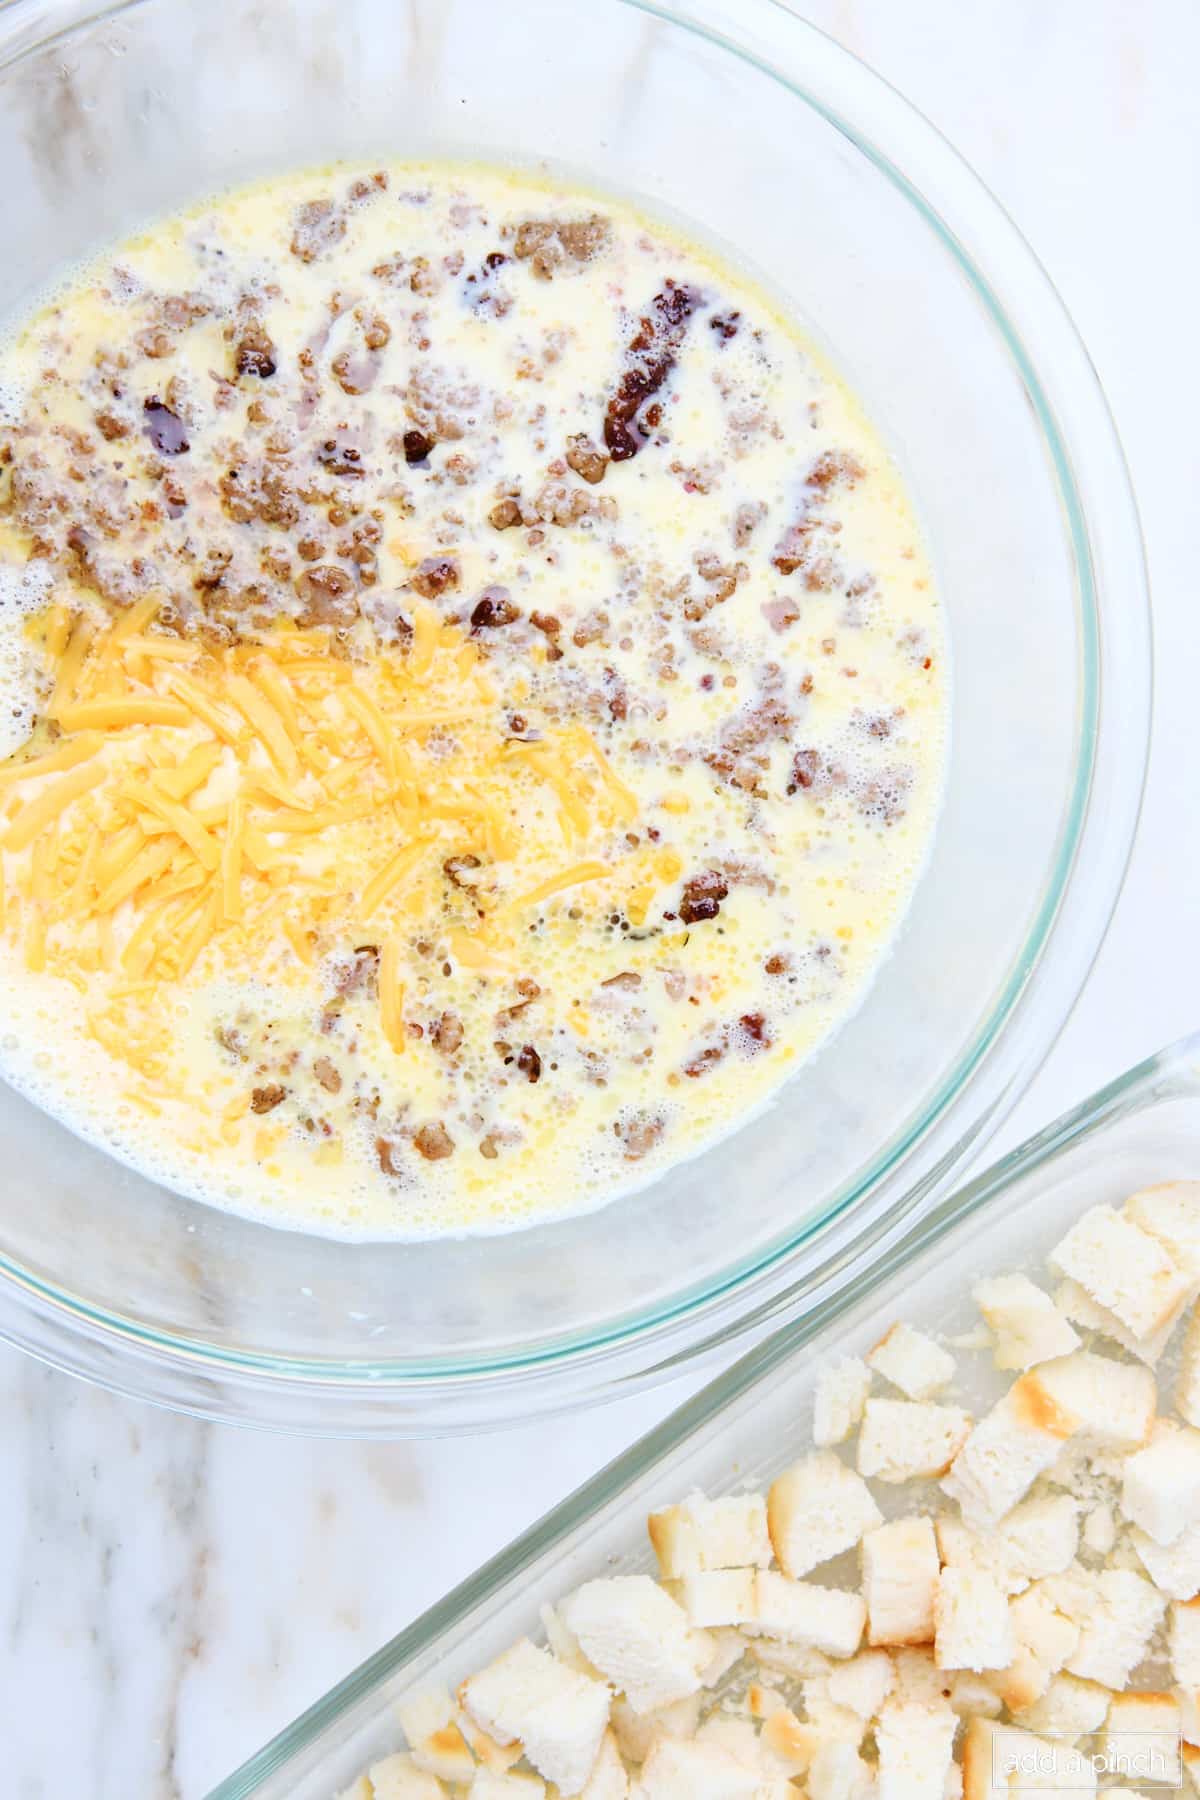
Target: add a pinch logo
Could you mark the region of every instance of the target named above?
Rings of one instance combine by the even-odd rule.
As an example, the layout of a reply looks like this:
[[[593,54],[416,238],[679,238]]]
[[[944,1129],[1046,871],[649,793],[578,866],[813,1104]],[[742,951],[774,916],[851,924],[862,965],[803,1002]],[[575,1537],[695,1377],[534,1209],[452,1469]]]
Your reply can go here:
[[[1068,1740],[1000,1726],[993,1729],[991,1765],[991,1800],[997,1800],[1000,1793],[1053,1790],[1087,1800],[1109,1784],[1179,1790],[1183,1785],[1182,1744],[1179,1729],[1107,1729]]]

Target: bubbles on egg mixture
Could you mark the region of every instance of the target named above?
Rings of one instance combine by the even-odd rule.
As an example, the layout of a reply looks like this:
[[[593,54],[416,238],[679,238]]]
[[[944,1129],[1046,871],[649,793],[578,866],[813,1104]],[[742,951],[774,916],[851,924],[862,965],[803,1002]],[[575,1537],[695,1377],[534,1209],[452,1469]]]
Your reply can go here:
[[[12,755],[28,740],[38,709],[37,679],[38,669],[36,655],[26,636],[27,621],[47,604],[52,584],[50,573],[42,564],[34,562],[19,568],[0,562],[0,760]],[[0,389],[0,406],[4,396]]]
[[[27,402],[27,398],[23,384],[16,380],[0,375],[0,428],[9,428],[17,426],[23,416]]]

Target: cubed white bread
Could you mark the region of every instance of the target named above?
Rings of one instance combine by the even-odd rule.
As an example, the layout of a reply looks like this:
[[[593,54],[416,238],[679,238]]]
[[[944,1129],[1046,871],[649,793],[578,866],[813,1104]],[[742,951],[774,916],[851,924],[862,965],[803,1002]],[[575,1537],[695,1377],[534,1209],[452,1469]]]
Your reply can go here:
[[[998,1736],[1002,1729],[989,1718],[977,1715],[966,1722],[962,1741],[961,1762],[963,1782],[963,1800],[1008,1800],[1008,1779],[997,1770],[995,1759]]]
[[[1168,1642],[1172,1671],[1175,1681],[1183,1688],[1200,1688],[1200,1599],[1173,1603],[1169,1608]]]
[[[1003,1703],[994,1686],[991,1676],[977,1674],[970,1671],[957,1671],[951,1676],[949,1701],[951,1705],[960,1718],[969,1718],[979,1715],[985,1717],[998,1717],[1002,1710]]]
[[[968,1566],[944,1568],[938,1579],[935,1597],[935,1660],[942,1670],[970,1670],[976,1672],[1007,1668],[1016,1652],[1016,1644],[1009,1616],[1009,1605],[1005,1589],[986,1571]]]
[[[795,1580],[776,1571],[757,1571],[753,1614],[745,1630],[814,1648],[831,1657],[848,1658],[859,1648],[867,1609],[859,1595]]]
[[[1126,1200],[1123,1211],[1130,1220],[1162,1243],[1176,1264],[1195,1281],[1200,1281],[1200,1181],[1175,1181],[1156,1185],[1139,1191]]]
[[[1081,1350],[1071,1355],[1039,1366],[1027,1379],[1038,1384],[1051,1405],[1064,1416],[1076,1419],[1075,1431],[1096,1446],[1129,1453],[1147,1443],[1156,1415],[1157,1390],[1152,1370]]]
[[[1178,1699],[1171,1693],[1142,1691],[1112,1696],[1108,1712],[1103,1743],[1109,1767],[1129,1779],[1161,1782],[1176,1790],[1183,1784],[1180,1753],[1181,1711]]]
[[[469,1678],[460,1689],[461,1704],[474,1722],[500,1745],[520,1741],[527,1760],[539,1774],[569,1794],[584,1788],[608,1723],[611,1696],[607,1686],[557,1662],[549,1652],[538,1649],[527,1639],[520,1640],[480,1673]]]
[[[720,1710],[709,1715],[701,1725],[694,1740],[699,1745],[723,1751],[743,1766],[757,1773],[776,1775],[780,1773],[773,1760],[761,1745],[758,1732],[753,1720]]]
[[[934,1606],[940,1566],[933,1525],[927,1517],[912,1517],[889,1522],[864,1535],[861,1548],[864,1599],[866,1603],[869,1641],[872,1647],[932,1643],[935,1630]]]
[[[948,1704],[929,1706],[919,1701],[891,1700],[885,1703],[876,1725],[879,1800],[943,1800],[946,1778],[953,1756],[953,1744],[959,1720]]]
[[[1021,1727],[1058,1739],[1073,1742],[1085,1734],[1099,1731],[1107,1716],[1111,1694],[1105,1686],[1061,1672],[1052,1678],[1044,1695],[1027,1708],[1020,1709],[1016,1717]]]
[[[520,1760],[522,1752],[519,1741],[508,1745],[500,1745],[474,1722],[466,1712],[460,1709],[457,1716],[458,1725],[477,1762],[485,1767],[502,1772],[509,1769]]]
[[[1175,1697],[1180,1707],[1180,1725],[1183,1742],[1188,1745],[1200,1746],[1200,1688],[1176,1688]]]
[[[398,1702],[396,1713],[416,1767],[448,1782],[470,1782],[475,1770],[476,1760],[459,1726],[456,1704],[447,1687],[434,1687]]]
[[[1200,1526],[1193,1526],[1184,1532],[1169,1546],[1161,1546],[1137,1527],[1129,1533],[1129,1540],[1138,1558],[1157,1588],[1172,1600],[1188,1601],[1200,1594]]]
[[[1117,1690],[1123,1688],[1131,1672],[1142,1659],[1165,1610],[1166,1600],[1149,1581],[1132,1570],[1107,1569],[1097,1572],[1081,1572],[1078,1578],[1052,1577],[1048,1584],[1057,1600],[1060,1583],[1062,1596],[1058,1603],[1080,1627],[1080,1639],[1066,1666],[1068,1672]]]
[[[973,1287],[973,1296],[992,1333],[994,1365],[1001,1370],[1025,1370],[1041,1362],[1065,1355],[1080,1347],[1080,1338],[1047,1293],[1021,1273],[983,1279]]]
[[[782,1771],[789,1775],[806,1775],[817,1752],[828,1739],[827,1734],[813,1721],[801,1720],[794,1711],[785,1706],[773,1711],[763,1724],[760,1743]]]
[[[1056,1272],[1079,1283],[1092,1298],[1111,1312],[1139,1339],[1158,1331],[1185,1304],[1192,1284],[1189,1276],[1176,1263],[1162,1242],[1124,1215],[1104,1204],[1090,1208],[1050,1254],[1048,1262]]]
[[[1099,1557],[1105,1557],[1113,1550],[1117,1537],[1117,1525],[1113,1508],[1106,1503],[1099,1502],[1091,1507],[1085,1519],[1080,1536],[1083,1547],[1092,1554]]]
[[[561,1615],[590,1661],[638,1710],[652,1711],[698,1690],[702,1672],[715,1649],[711,1638],[691,1627],[685,1610],[648,1576],[636,1575],[588,1581],[560,1604]]]
[[[777,1711],[786,1709],[787,1703],[778,1687],[765,1682],[752,1681],[746,1689],[746,1706],[751,1717],[763,1721]]]
[[[1159,1425],[1147,1446],[1124,1459],[1121,1504],[1124,1515],[1161,1546],[1172,1545],[1186,1529],[1200,1522],[1200,1430]]]
[[[867,1364],[913,1401],[927,1401],[952,1381],[956,1368],[955,1359],[931,1338],[904,1321],[896,1322],[867,1355]]]
[[[1077,1419],[1049,1397],[1039,1380],[1043,1368],[1057,1366],[1051,1362],[1018,1378],[1005,1395],[971,1431],[941,1486],[958,1503],[967,1522],[975,1527],[993,1526],[1023,1498],[1039,1475],[1052,1466],[1076,1427]]]
[[[545,1602],[538,1610],[545,1633],[548,1647],[558,1660],[582,1673],[598,1679],[599,1672],[589,1663],[573,1633],[568,1630],[557,1608]]]
[[[890,1698],[904,1701],[919,1700],[928,1705],[937,1706],[948,1701],[951,1678],[936,1666],[931,1642],[927,1645],[895,1647],[889,1653],[893,1662],[894,1682]]]
[[[623,1758],[630,1763],[639,1764],[644,1762],[655,1742],[661,1737],[688,1739],[693,1737],[698,1727],[701,1709],[701,1695],[693,1694],[655,1712],[638,1713],[622,1695],[613,1700],[611,1711],[611,1731]]]
[[[828,1695],[833,1704],[851,1711],[864,1720],[872,1718],[879,1710],[891,1692],[894,1682],[894,1671],[891,1658],[885,1649],[865,1649],[846,1662],[832,1666],[826,1679]]]
[[[1053,1677],[1060,1671],[1078,1646],[1080,1629],[1076,1621],[1059,1610],[1039,1583],[1011,1601],[1009,1614],[1016,1644],[1014,1656],[1008,1668],[989,1678],[997,1693],[1013,1713],[1022,1711],[1045,1694]]]
[[[961,1767],[956,1763],[952,1761],[947,1771],[943,1789],[943,1800],[963,1800],[963,1784]]]
[[[435,1776],[417,1767],[410,1754],[400,1753],[384,1759],[371,1767],[361,1784],[361,1800],[439,1800],[443,1800],[447,1790]],[[360,1800],[357,1787],[352,1787],[340,1800]]]
[[[1193,1309],[1183,1341],[1178,1374],[1174,1395],[1176,1410],[1190,1425],[1200,1427],[1200,1305]]]
[[[752,1661],[771,1673],[800,1679],[827,1669],[830,1661],[823,1653],[809,1645],[750,1635],[746,1641],[746,1651]]]
[[[667,1738],[655,1743],[632,1790],[634,1800],[760,1800],[763,1784],[756,1773],[716,1746]]]
[[[812,1436],[816,1447],[828,1447],[844,1442],[860,1424],[871,1383],[871,1373],[866,1364],[856,1357],[842,1357],[823,1367],[818,1373],[815,1386]]]
[[[702,1629],[739,1626],[751,1617],[754,1611],[756,1570],[752,1569],[735,1570],[708,1570],[683,1577],[677,1584],[678,1597],[693,1628]]]
[[[860,1743],[868,1721],[856,1711],[835,1702],[830,1691],[830,1675],[806,1678],[801,1684],[805,1717],[820,1733],[833,1740]],[[842,1665],[831,1663],[831,1672]]]
[[[979,1533],[947,1514],[936,1521],[939,1550],[944,1565],[977,1567],[990,1573],[1010,1595],[1024,1591],[1031,1582],[1070,1567],[1078,1547],[1078,1503],[1068,1494],[1035,1496],[1017,1505],[991,1530]]]
[[[949,1468],[971,1430],[971,1415],[961,1408],[922,1402],[867,1399],[858,1444],[857,1466],[860,1474],[891,1484],[942,1475]]]
[[[819,1450],[797,1461],[771,1485],[767,1505],[768,1531],[776,1558],[786,1574],[798,1578],[825,1561],[857,1545],[865,1531],[881,1523],[882,1515],[865,1482],[830,1450]]]
[[[766,1567],[771,1563],[772,1550],[767,1528],[765,1500],[761,1494],[742,1494],[711,1499],[697,1494],[681,1505],[672,1506],[648,1516],[648,1533],[658,1560],[660,1573],[666,1580],[707,1570],[753,1566]]]
[[[1097,1333],[1108,1338],[1149,1366],[1154,1368],[1167,1347],[1183,1309],[1170,1317],[1154,1332],[1143,1338],[1130,1331],[1116,1316],[1098,1302],[1078,1283],[1065,1278],[1056,1287],[1054,1297],[1056,1308],[1083,1330]]]
[[[865,1800],[873,1785],[871,1772],[853,1744],[842,1742],[831,1742],[823,1745],[816,1751],[809,1766],[806,1784],[809,1800]]]
[[[546,1786],[540,1778],[534,1775],[481,1769],[476,1774],[468,1790],[468,1800],[545,1800]]]

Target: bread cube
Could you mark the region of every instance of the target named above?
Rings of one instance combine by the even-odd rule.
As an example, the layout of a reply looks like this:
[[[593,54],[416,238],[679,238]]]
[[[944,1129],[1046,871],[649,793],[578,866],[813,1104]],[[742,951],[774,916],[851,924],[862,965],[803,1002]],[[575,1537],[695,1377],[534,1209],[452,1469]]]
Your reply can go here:
[[[866,1484],[831,1451],[823,1450],[802,1458],[773,1483],[767,1500],[768,1533],[778,1562],[787,1575],[798,1578],[825,1561],[857,1545],[865,1531],[879,1524],[883,1518]]]
[[[418,1768],[409,1754],[401,1753],[384,1759],[369,1769],[367,1779],[362,1785],[362,1800],[443,1800],[446,1791],[439,1780],[429,1772]],[[351,1788],[341,1800],[361,1800],[355,1788]]]
[[[622,1695],[614,1699],[611,1709],[611,1730],[621,1755],[629,1762],[640,1764],[645,1761],[654,1743],[661,1737],[692,1738],[698,1728],[702,1699],[698,1693],[653,1712],[638,1713]]]
[[[991,1678],[995,1690],[1014,1714],[1029,1707],[1046,1693],[1052,1679],[1064,1666],[1079,1644],[1080,1629],[1077,1623],[1057,1608],[1040,1583],[1010,1602],[1009,1612],[1016,1648],[1010,1666]]]
[[[1156,1185],[1142,1190],[1127,1199],[1122,1210],[1128,1219],[1161,1242],[1177,1266],[1195,1281],[1200,1281],[1200,1181],[1175,1181]]]
[[[1099,1731],[1107,1716],[1111,1694],[1105,1686],[1061,1672],[1052,1678],[1044,1695],[1030,1706],[1019,1710],[1019,1722],[1022,1727],[1072,1744],[1081,1736]]]
[[[760,1777],[716,1745],[665,1738],[655,1743],[644,1765],[635,1790],[636,1800],[761,1800],[765,1785]]]
[[[816,1447],[833,1446],[846,1440],[860,1423],[871,1382],[871,1374],[865,1363],[854,1357],[843,1357],[822,1368],[816,1379],[812,1436]]]
[[[1071,1353],[1080,1346],[1080,1338],[1049,1296],[1022,1273],[983,1279],[971,1291],[993,1335],[993,1361],[1000,1370],[1025,1370],[1038,1363]]]
[[[476,1760],[459,1726],[455,1702],[447,1688],[435,1687],[397,1703],[396,1713],[416,1767],[448,1782],[468,1782],[475,1772]]]
[[[607,1725],[611,1695],[607,1686],[558,1663],[549,1652],[538,1649],[527,1639],[521,1639],[486,1668],[463,1683],[460,1694],[464,1709],[475,1723],[500,1745],[520,1741],[525,1757],[538,1773],[570,1795],[585,1787]]]
[[[971,1431],[971,1416],[961,1408],[920,1402],[868,1399],[858,1442],[858,1473],[891,1484],[943,1475],[949,1467]]]
[[[859,1647],[866,1615],[865,1605],[859,1595],[795,1580],[777,1572],[760,1570],[756,1574],[755,1605],[747,1630],[811,1647],[833,1657],[847,1658]]]
[[[1080,1535],[1084,1547],[1095,1556],[1107,1557],[1114,1548],[1117,1538],[1117,1525],[1112,1507],[1104,1503],[1098,1503],[1089,1510]]]
[[[994,1677],[988,1674],[977,1674],[971,1671],[960,1670],[953,1672],[950,1681],[950,1704],[959,1717],[968,1719],[975,1716],[998,1717],[1003,1709],[1003,1703],[994,1685]]]
[[[1169,1692],[1142,1692],[1113,1695],[1109,1708],[1103,1745],[1110,1767],[1129,1780],[1161,1782],[1174,1789],[1182,1787],[1183,1775],[1180,1753],[1181,1711],[1179,1701]]]
[[[573,1632],[588,1659],[613,1686],[624,1693],[635,1710],[649,1712],[699,1690],[701,1672],[712,1654],[713,1644],[706,1634],[693,1630],[684,1609],[648,1576],[636,1575],[588,1581],[565,1600],[559,1610],[568,1629]]]
[[[1104,1204],[1090,1208],[1049,1255],[1048,1262],[1057,1273],[1074,1280],[1139,1339],[1158,1331],[1186,1302],[1191,1286],[1190,1277],[1179,1268],[1162,1242],[1121,1213]]]
[[[940,1669],[981,1671],[1007,1668],[1015,1654],[1016,1646],[1005,1589],[986,1571],[968,1565],[943,1569],[938,1579],[934,1605],[935,1629],[935,1659]]]
[[[952,1762],[953,1746],[958,1720],[949,1705],[930,1706],[921,1702],[891,1699],[883,1706],[876,1728],[879,1800],[943,1800],[947,1775]]]
[[[1127,1453],[1147,1443],[1155,1419],[1157,1392],[1152,1370],[1080,1350],[1069,1356],[1039,1366],[1033,1374],[1024,1378],[1039,1385],[1046,1400],[1064,1417],[1074,1417],[1075,1431],[1092,1445]]]
[[[851,1711],[864,1721],[876,1715],[893,1688],[894,1674],[892,1660],[884,1649],[868,1649],[860,1652],[846,1662],[832,1666],[825,1681],[829,1698],[835,1706]]]
[[[739,1626],[752,1617],[755,1600],[755,1569],[737,1570],[709,1570],[684,1577],[678,1584],[678,1597],[693,1627],[699,1629]]]
[[[1175,1601],[1188,1601],[1200,1594],[1200,1525],[1185,1530],[1170,1546],[1160,1546],[1138,1527],[1129,1533],[1131,1545],[1155,1585],[1164,1594]]]
[[[1142,1529],[1157,1545],[1172,1545],[1188,1528],[1200,1522],[1200,1431],[1187,1428],[1176,1429],[1158,1428],[1149,1444],[1124,1460],[1121,1505],[1124,1516]]]
[[[809,1766],[806,1786],[810,1800],[865,1800],[872,1787],[871,1773],[853,1744],[834,1741],[822,1745],[815,1753]]]
[[[1060,1796],[1072,1795],[1077,1800],[1090,1800],[1096,1789],[1096,1773],[1089,1758],[1071,1759],[1067,1746],[1022,1729],[981,1718],[971,1720],[964,1735],[963,1762],[963,1800],[1009,1800],[1007,1796],[1037,1789],[1052,1789]]]
[[[1133,1668],[1143,1659],[1150,1640],[1165,1611],[1165,1601],[1152,1584],[1132,1570],[1108,1569],[1095,1573],[1081,1572],[1068,1582],[1066,1578],[1051,1578],[1047,1585],[1062,1595],[1059,1605],[1080,1627],[1080,1639],[1066,1666],[1068,1672],[1117,1690],[1123,1688]]]
[[[913,1401],[927,1401],[952,1380],[956,1369],[955,1359],[931,1338],[905,1322],[896,1322],[867,1355],[866,1363]]]
[[[979,1528],[994,1525],[1022,1499],[1039,1475],[1052,1466],[1078,1423],[1074,1414],[1066,1411],[1049,1396],[1039,1380],[1043,1369],[1056,1367],[1052,1362],[1022,1376],[969,1434],[941,1487],[958,1503],[967,1522]]]
[[[933,1642],[935,1631],[935,1602],[940,1566],[932,1522],[927,1518],[910,1517],[887,1523],[864,1535],[861,1548],[864,1597],[867,1611],[869,1643],[873,1646],[910,1645]]]
[[[1143,1338],[1139,1337],[1073,1280],[1064,1279],[1055,1290],[1055,1303],[1064,1316],[1084,1330],[1098,1333],[1111,1339],[1132,1355],[1151,1367],[1156,1365],[1169,1343],[1181,1312],[1174,1313],[1155,1331]]]
[[[681,1505],[672,1506],[648,1516],[648,1531],[664,1580],[708,1570],[770,1565],[772,1550],[767,1530],[766,1505],[762,1494],[742,1494],[711,1499],[697,1494]]]

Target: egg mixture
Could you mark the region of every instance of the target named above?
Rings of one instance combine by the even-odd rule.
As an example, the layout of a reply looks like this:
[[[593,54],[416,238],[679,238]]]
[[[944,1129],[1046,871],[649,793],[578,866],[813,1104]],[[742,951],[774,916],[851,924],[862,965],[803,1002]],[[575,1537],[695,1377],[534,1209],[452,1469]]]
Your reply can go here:
[[[482,167],[397,164],[289,175],[166,219],[74,275],[0,351],[0,1069],[79,1133],[178,1190],[285,1226],[409,1237],[505,1228],[594,1205],[692,1155],[757,1107],[857,1003],[904,910],[927,848],[940,792],[948,700],[941,614],[914,515],[897,469],[850,394],[778,306],[734,267],[610,198]]]

